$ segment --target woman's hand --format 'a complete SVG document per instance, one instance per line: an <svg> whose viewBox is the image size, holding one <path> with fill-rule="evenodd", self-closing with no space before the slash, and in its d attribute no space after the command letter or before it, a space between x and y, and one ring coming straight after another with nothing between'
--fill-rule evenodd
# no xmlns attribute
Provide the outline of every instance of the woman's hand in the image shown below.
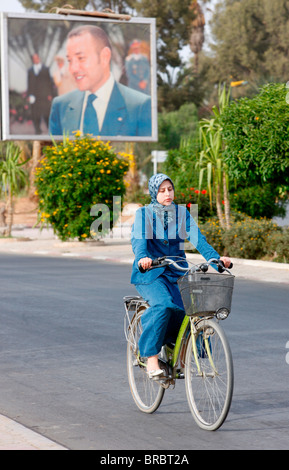
<svg viewBox="0 0 289 470"><path fill-rule="evenodd" d="M232 263L230 258L228 257L222 257L219 259L223 262L225 267L228 268L229 268L229 267L231 264Z"/></svg>
<svg viewBox="0 0 289 470"><path fill-rule="evenodd" d="M149 269L151 267L152 263L152 259L147 257L145 258L140 259L139 263L137 264L141 265L141 267L145 270Z"/></svg>

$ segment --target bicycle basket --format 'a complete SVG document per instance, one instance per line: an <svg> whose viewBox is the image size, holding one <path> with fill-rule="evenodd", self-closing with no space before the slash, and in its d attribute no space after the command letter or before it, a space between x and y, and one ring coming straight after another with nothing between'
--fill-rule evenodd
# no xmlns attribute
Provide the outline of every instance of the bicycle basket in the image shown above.
<svg viewBox="0 0 289 470"><path fill-rule="evenodd" d="M231 275L212 273L190 273L183 276L178 279L178 284L186 313L189 316L199 316L211 314L215 315L217 311L222 308L226 308L230 313L231 309L232 297L235 276Z"/></svg>

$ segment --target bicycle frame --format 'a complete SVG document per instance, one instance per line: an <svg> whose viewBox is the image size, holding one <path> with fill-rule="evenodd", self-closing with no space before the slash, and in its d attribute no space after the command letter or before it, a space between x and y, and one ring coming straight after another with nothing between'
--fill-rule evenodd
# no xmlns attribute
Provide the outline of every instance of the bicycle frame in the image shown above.
<svg viewBox="0 0 289 470"><path fill-rule="evenodd" d="M188 329L189 321L190 320L188 316L185 316L181 325L176 341L175 346L173 350L172 359L170 364L173 370L177 365L178 361L183 341L184 340L187 329Z"/></svg>
<svg viewBox="0 0 289 470"><path fill-rule="evenodd" d="M175 345L173 349L166 347L169 351L168 364L174 372L174 378L178 378L175 371L178 364L182 346L184 345L185 340L188 329L190 328L192 342L195 361L199 375L202 375L199 359L199 355L197 346L196 335L196 323L202 320L199 317L192 317L185 315L177 336ZM126 332L130 327L131 322L133 321L134 317L143 307L147 306L147 303L139 298L134 298L130 300L134 306L134 312L132 318L129 317L128 305L126 305L126 314L125 325L126 323L125 332L126 338L128 341L128 336ZM205 349L213 371L217 374L217 371L213 361L208 338L204 338ZM146 364L142 362L139 353L137 353L139 365L145 368ZM203 317L203 319L212 317Z"/></svg>
<svg viewBox="0 0 289 470"><path fill-rule="evenodd" d="M182 345L185 339L187 331L190 324L191 338L192 342L195 361L198 370L198 374L202 375L199 359L199 355L197 347L196 336L196 323L201 320L189 316L185 316L179 331L174 348L171 351L171 357L169 361L168 361L170 366L173 370L177 367ZM204 338L205 350L212 368L217 375L217 371L212 357L211 350L208 338ZM210 316L206 318L211 318Z"/></svg>

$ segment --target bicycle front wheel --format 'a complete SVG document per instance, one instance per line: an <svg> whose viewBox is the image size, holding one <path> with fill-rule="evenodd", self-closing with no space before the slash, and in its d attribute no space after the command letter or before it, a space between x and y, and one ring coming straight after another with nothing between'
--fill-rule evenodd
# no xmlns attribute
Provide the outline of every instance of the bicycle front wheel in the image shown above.
<svg viewBox="0 0 289 470"><path fill-rule="evenodd" d="M133 399L140 410L145 413L152 413L156 411L161 403L164 395L165 389L161 386L159 382L150 380L146 372L146 367L139 356L138 351L138 340L142 332L141 318L141 314L139 311L132 322L128 337L127 352L127 367L129 384Z"/></svg>
<svg viewBox="0 0 289 470"><path fill-rule="evenodd" d="M212 431L216 430L222 425L226 418L230 408L233 394L233 364L231 350L222 327L214 320L210 320L203 319L197 326L197 331L195 335L195 344L190 333L188 339L185 366L185 379L187 399L193 416L198 425L203 429Z"/></svg>

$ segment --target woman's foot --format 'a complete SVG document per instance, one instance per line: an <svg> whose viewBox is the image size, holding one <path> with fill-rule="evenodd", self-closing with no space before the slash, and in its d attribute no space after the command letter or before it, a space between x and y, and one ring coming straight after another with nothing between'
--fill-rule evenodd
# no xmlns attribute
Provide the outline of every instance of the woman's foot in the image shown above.
<svg viewBox="0 0 289 470"><path fill-rule="evenodd" d="M158 361L158 356L156 355L154 356L148 357L147 362L147 371L149 378L156 378L162 375L164 370L160 369Z"/></svg>
<svg viewBox="0 0 289 470"><path fill-rule="evenodd" d="M153 355L155 356L148 357L147 360L147 371L149 372L154 370L159 369L158 356L159 355Z"/></svg>

